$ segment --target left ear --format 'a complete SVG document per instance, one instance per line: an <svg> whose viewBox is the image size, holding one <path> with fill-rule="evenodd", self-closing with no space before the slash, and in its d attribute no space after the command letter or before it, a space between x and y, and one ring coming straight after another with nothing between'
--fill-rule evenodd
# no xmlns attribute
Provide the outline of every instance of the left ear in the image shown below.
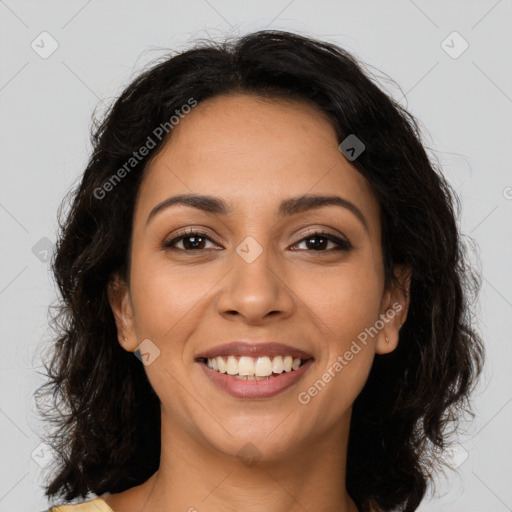
<svg viewBox="0 0 512 512"><path fill-rule="evenodd" d="M384 324L377 337L376 349L376 353L381 354L386 354L392 352L398 346L399 336L399 331L406 319L410 301L410 289L411 269L406 265L395 265L394 272L397 282L392 281L384 294L380 318L382 323Z"/></svg>
<svg viewBox="0 0 512 512"><path fill-rule="evenodd" d="M118 341L122 348L130 352L134 352L138 345L134 320L134 314L127 283L117 273L109 280L107 290L109 303L114 316L117 332Z"/></svg>

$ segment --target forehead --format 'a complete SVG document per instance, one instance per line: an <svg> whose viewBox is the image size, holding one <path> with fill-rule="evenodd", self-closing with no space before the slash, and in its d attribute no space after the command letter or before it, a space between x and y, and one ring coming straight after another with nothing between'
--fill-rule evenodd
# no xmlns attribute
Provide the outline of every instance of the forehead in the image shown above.
<svg viewBox="0 0 512 512"><path fill-rule="evenodd" d="M153 206L172 195L186 193L198 193L221 197L239 213L256 214L274 211L283 198L308 194L337 194L356 204L369 219L371 224L378 224L379 212L378 203L368 182L345 158L339 150L336 133L327 115L309 103L300 101L263 98L254 95L239 94L220 96L201 102L179 121L172 131L170 138L148 165L139 193L138 209L140 214L147 215Z"/></svg>

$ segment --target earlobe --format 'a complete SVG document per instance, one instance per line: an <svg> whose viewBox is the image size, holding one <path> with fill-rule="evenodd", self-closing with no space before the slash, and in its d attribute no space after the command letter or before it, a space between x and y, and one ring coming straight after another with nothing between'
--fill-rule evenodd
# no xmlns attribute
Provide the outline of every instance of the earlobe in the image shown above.
<svg viewBox="0 0 512 512"><path fill-rule="evenodd" d="M137 346L133 319L134 317L128 287L124 280L116 273L111 279L108 284L107 292L110 306L112 310L116 325L118 341L123 348L128 351L133 352Z"/></svg>
<svg viewBox="0 0 512 512"><path fill-rule="evenodd" d="M407 315L410 302L410 293L411 271L409 267L405 265L396 265L394 271L395 271L396 281L392 282L389 289L386 291L383 302L383 310L380 317L384 325L377 336L376 353L381 354L386 354L392 352L398 346L400 329L405 322Z"/></svg>

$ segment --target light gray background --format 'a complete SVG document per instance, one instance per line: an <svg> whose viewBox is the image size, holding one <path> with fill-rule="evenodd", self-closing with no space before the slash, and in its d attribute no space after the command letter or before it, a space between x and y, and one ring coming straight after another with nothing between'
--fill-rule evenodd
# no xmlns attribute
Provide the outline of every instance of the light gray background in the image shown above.
<svg viewBox="0 0 512 512"><path fill-rule="evenodd" d="M418 117L425 129L425 143L436 152L447 176L462 199L461 229L475 239L483 265L483 288L474 312L480 316L480 331L486 342L488 361L484 377L473 404L478 415L460 438L460 445L452 456L459 473L439 474L437 495L425 500L420 512L498 512L512 510L512 443L509 430L512 423L511 349L512 313L512 177L510 160L512 97L511 38L512 4L511 0L449 1L404 0L396 1L327 1L281 0L252 2L225 0L155 1L0 1L0 52L1 165L0 214L2 249L0 253L1 348L3 356L0 375L0 511L42 511L47 505L40 486L48 453L38 448L41 429L33 408L32 393L42 381L40 355L48 339L47 308L55 297L41 238L55 242L57 206L84 168L90 149L88 138L91 114L101 100L108 104L145 63L163 54L160 48L182 49L192 37L220 37L265 28L290 29L335 42L395 80L402 90L382 80L382 86ZM44 60L30 45L48 52L51 42L44 30L59 44L54 53ZM457 58L464 42L455 36L442 43L455 30L470 46Z"/></svg>

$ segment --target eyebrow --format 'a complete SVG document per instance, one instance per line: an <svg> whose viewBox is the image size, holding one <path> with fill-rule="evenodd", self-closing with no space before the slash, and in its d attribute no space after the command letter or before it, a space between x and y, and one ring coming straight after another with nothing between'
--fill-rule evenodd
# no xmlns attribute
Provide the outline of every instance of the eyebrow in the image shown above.
<svg viewBox="0 0 512 512"><path fill-rule="evenodd" d="M341 207L348 210L354 214L363 225L368 232L369 230L368 224L360 209L348 200L334 195L304 195L286 199L281 202L278 212L280 217L285 217L311 210L333 205ZM233 210L226 202L219 198L213 196L194 194L182 194L170 197L157 205L152 209L148 216L146 226L153 217L162 211L175 205L182 205L194 208L209 213L217 214L225 216L230 214Z"/></svg>

